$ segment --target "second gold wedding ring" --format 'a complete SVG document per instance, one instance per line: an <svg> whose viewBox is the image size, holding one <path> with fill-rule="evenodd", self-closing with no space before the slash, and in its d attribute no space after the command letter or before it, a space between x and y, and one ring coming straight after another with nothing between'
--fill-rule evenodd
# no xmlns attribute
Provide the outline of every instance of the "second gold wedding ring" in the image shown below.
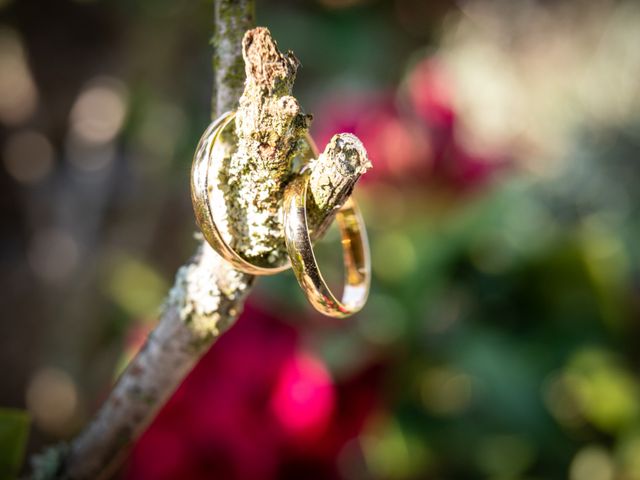
<svg viewBox="0 0 640 480"><path fill-rule="evenodd" d="M341 302L337 300L328 287L320 272L312 247L307 220L306 199L309 174L303 174L295 179L287 186L284 196L284 211L285 239L293 271L301 287L312 305L320 312L331 317L342 318L352 315L363 307L367 299L370 283L370 263L368 242L364 223L355 202L349 197L336 215L341 237L345 268L345 284Z"/></svg>

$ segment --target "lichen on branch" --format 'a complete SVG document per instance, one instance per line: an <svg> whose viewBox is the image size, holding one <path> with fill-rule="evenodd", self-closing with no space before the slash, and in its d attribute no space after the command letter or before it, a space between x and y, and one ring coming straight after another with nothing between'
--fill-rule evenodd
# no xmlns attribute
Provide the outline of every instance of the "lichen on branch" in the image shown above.
<svg viewBox="0 0 640 480"><path fill-rule="evenodd" d="M312 163L309 184L309 197L307 201L307 207L308 223L313 227L312 239L316 239L322 236L331 223L338 209L351 194L355 185L354 179L358 178L372 167L365 148L362 143L354 134L342 133L333 136L317 160Z"/></svg>
<svg viewBox="0 0 640 480"><path fill-rule="evenodd" d="M224 163L218 177L218 188L224 192L224 207L218 205L213 211L226 211L229 235L233 248L250 261L265 266L279 264L285 261L286 251L283 241L282 216L280 212L284 187L291 177L293 160L297 152L299 139L303 137L309 127L310 117L303 112L297 100L291 95L299 62L291 52L281 53L267 28L256 28L246 33L243 40L243 56L245 63L246 82L244 91L240 99L235 121L236 133L236 149L229 161Z"/></svg>
<svg viewBox="0 0 640 480"><path fill-rule="evenodd" d="M222 196L211 195L215 212L226 212L226 218L219 217L221 225L228 227L227 237L236 250L251 262L264 266L277 265L287 261L283 235L282 197L286 185L296 173L293 169L295 156L304 148L304 138L308 130L312 117L304 112L296 99L291 95L297 71L300 64L292 52L280 53L268 29L259 27L246 32L243 41L243 57L245 62L246 84L236 115L236 150L222 165L216 180ZM354 135L342 134L334 138L315 165L310 181L311 205L310 226L324 229L332 219L338 207L345 201L359 177L371 166L361 142Z"/></svg>

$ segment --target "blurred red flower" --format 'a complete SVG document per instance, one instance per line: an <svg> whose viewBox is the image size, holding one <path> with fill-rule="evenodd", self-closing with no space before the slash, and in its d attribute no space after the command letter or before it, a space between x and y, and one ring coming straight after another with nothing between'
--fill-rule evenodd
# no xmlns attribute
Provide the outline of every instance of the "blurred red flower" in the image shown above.
<svg viewBox="0 0 640 480"><path fill-rule="evenodd" d="M326 430L333 412L335 397L333 382L323 363L308 353L300 352L288 359L281 371L272 398L272 407L276 417L287 433L302 440L314 440Z"/></svg>
<svg viewBox="0 0 640 480"><path fill-rule="evenodd" d="M378 372L373 368L342 384L336 384L322 361L301 347L298 332L290 325L254 307L248 306L234 327L224 335L204 357L167 404L134 448L124 478L140 480L156 480L182 478L192 480L216 478L231 479L338 478L336 458L346 442L358 435L375 403Z"/></svg>
<svg viewBox="0 0 640 480"><path fill-rule="evenodd" d="M340 97L326 101L318 114L318 120L314 126L314 134L321 149L335 133L354 133L363 142L374 168L363 177L363 182L376 181L394 181L404 182L408 179L424 180L429 173L433 162L430 142L430 138L424 135L416 125L408 119L403 117L398 110L393 95L389 93L382 93L373 95Z"/></svg>
<svg viewBox="0 0 640 480"><path fill-rule="evenodd" d="M442 131L452 131L456 120L456 114L454 108L454 93L451 79L446 70L436 59L428 57L415 65L408 75L406 82L406 93L414 113L427 123L433 129L438 129Z"/></svg>
<svg viewBox="0 0 640 480"><path fill-rule="evenodd" d="M313 130L320 146L326 144L335 133L346 132L356 134L366 147L374 168L363 177L364 182L385 182L400 183L404 186L422 186L427 182L462 192L482 186L507 163L501 154L490 156L469 150L458 138L460 131L460 119L454 104L455 93L450 77L443 66L435 58L426 58L415 65L408 74L402 90L398 95L393 92L382 92L365 95L340 95L323 101Z"/></svg>

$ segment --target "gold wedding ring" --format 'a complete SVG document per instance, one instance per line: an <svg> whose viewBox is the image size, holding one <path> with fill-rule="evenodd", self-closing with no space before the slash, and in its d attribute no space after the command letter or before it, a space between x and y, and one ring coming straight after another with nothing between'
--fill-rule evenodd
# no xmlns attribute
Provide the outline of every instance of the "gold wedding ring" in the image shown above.
<svg viewBox="0 0 640 480"><path fill-rule="evenodd" d="M366 302L370 284L370 259L368 241L363 220L355 203L350 197L339 210L336 217L340 231L345 265L345 284L342 301L338 301L329 289L321 274L313 251L307 222L306 199L309 174L305 173L292 181L286 188L284 195L284 225L286 245L294 273L300 285L311 304L321 313L336 318L344 318L360 310Z"/></svg>
<svg viewBox="0 0 640 480"><path fill-rule="evenodd" d="M213 249L236 269L245 273L256 275L270 275L278 273L290 268L289 262L279 266L271 267L263 267L250 263L237 253L225 240L215 221L211 206L210 191L214 188L209 182L209 173L213 163L222 161L221 150L214 151L215 145L222 133L235 117L235 111L223 114L209 125L203 134L196 149L192 166L191 177L191 194L194 211L197 223L205 239ZM308 133L305 139L309 147L306 152L307 158L302 159L306 161L318 156L317 148Z"/></svg>

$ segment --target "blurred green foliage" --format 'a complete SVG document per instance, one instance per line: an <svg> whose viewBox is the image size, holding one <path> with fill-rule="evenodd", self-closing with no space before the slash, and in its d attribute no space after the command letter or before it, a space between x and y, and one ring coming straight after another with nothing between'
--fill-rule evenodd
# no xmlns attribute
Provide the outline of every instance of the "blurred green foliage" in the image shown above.
<svg viewBox="0 0 640 480"><path fill-rule="evenodd" d="M16 478L21 466L24 457L30 422L28 414L23 411L12 409L0 408L0 480L11 480Z"/></svg>

